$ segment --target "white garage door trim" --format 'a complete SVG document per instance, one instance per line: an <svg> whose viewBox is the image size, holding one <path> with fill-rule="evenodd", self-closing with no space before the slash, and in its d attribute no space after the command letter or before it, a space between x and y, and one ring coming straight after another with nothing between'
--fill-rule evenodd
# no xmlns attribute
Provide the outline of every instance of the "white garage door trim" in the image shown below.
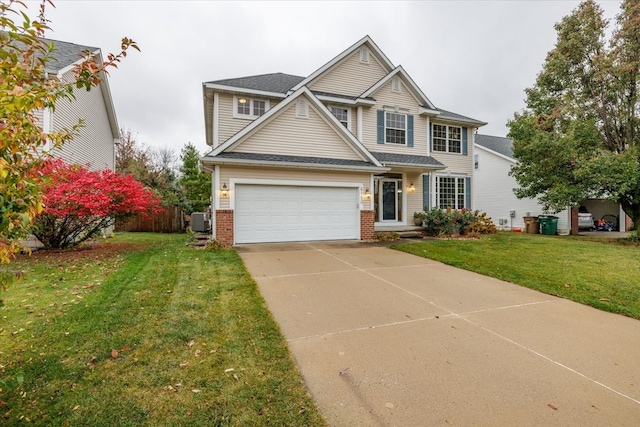
<svg viewBox="0 0 640 427"><path fill-rule="evenodd" d="M270 180L231 180L230 185L230 206L234 211L234 243L284 242L297 241L360 239L360 212L362 208L360 198L362 185L358 183L306 182ZM279 208L287 202L287 211L293 214L287 217ZM307 215L295 214L307 210ZM275 199L270 198L276 193ZM332 210L327 210L330 205Z"/></svg>

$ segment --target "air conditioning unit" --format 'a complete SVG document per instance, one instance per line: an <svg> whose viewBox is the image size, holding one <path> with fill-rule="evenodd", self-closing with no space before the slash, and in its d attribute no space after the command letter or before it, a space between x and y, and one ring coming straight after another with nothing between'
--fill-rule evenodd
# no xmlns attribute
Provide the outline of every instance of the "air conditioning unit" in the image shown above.
<svg viewBox="0 0 640 427"><path fill-rule="evenodd" d="M191 214L191 227L192 231L197 232L208 232L211 228L210 222L207 212L195 212Z"/></svg>

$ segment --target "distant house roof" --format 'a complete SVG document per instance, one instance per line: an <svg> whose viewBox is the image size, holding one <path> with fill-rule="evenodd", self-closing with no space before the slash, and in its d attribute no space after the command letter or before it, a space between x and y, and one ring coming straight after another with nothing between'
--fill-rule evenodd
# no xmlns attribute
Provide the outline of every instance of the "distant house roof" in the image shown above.
<svg viewBox="0 0 640 427"><path fill-rule="evenodd" d="M43 40L48 44L53 43L55 47L54 51L50 56L50 60L47 62L46 67L47 71L53 72L57 72L71 65L81 59L86 51L94 52L100 49L98 48L61 41L43 38Z"/></svg>
<svg viewBox="0 0 640 427"><path fill-rule="evenodd" d="M219 80L207 82L206 83L233 87L238 88L257 90L269 92L281 93L285 94L293 87L306 78L304 77L280 73L270 73L272 74L267 74Z"/></svg>
<svg viewBox="0 0 640 427"><path fill-rule="evenodd" d="M503 137L475 134L475 143L481 146L498 153L515 160L513 154L513 140L509 138Z"/></svg>

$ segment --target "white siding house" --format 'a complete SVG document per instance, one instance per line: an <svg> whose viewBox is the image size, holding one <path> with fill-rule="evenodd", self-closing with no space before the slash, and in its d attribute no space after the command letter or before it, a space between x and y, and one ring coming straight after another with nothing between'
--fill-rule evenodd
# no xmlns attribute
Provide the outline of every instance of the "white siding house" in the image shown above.
<svg viewBox="0 0 640 427"><path fill-rule="evenodd" d="M552 214L559 217L558 222L558 234L568 234L571 227L570 210L565 210L556 213L544 211L536 199L518 199L515 195L513 190L518 187L515 177L509 176L510 168L518 162L513 157L513 141L508 138L476 134L475 138L474 169L474 185L473 189L475 204L475 209L486 212L493 220L498 229L509 230L516 228L525 229L524 216L536 216L544 214Z"/></svg>
<svg viewBox="0 0 640 427"><path fill-rule="evenodd" d="M44 131L56 131L63 128L70 128L81 119L85 125L79 130L79 134L59 148L51 151L52 155L61 159L68 163L87 165L92 169L115 169L115 147L119 140L119 129L107 77L104 73L98 86L89 90L74 88L75 99L62 99L57 102L55 112L50 109L36 113L40 116ZM98 63L103 61L100 48L92 47L54 40L44 40L48 43L54 43L55 51L46 66L47 78L52 78L67 82L73 79L73 66L78 63L85 52L90 52L96 55Z"/></svg>

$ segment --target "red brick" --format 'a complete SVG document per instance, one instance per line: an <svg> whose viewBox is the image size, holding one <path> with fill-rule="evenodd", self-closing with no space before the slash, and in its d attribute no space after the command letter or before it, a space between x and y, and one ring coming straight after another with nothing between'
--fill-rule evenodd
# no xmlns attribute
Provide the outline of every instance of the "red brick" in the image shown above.
<svg viewBox="0 0 640 427"><path fill-rule="evenodd" d="M234 210L216 210L216 238L220 244L224 247L231 247L234 242Z"/></svg>
<svg viewBox="0 0 640 427"><path fill-rule="evenodd" d="M374 220L375 212L372 210L361 210L361 240L374 240Z"/></svg>
<svg viewBox="0 0 640 427"><path fill-rule="evenodd" d="M572 208L571 211L571 221L570 234L575 235L579 234L578 219L578 208Z"/></svg>

